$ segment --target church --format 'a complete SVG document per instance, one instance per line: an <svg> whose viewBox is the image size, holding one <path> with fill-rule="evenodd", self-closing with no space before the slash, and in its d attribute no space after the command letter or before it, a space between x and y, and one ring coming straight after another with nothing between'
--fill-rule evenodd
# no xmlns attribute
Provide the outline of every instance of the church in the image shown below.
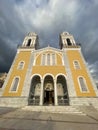
<svg viewBox="0 0 98 130"><path fill-rule="evenodd" d="M38 35L35 33L30 32L25 38L21 46L18 46L16 55L14 59L5 81L2 88L0 88L0 106L12 106L16 107L29 106L63 106L84 105L94 105L98 104L98 91L94 82L88 69L84 58L81 51L81 46L75 42L73 35L69 34L68 32L64 32L60 34L59 40L59 44L60 48L54 48L49 46L44 48L39 49Z"/></svg>

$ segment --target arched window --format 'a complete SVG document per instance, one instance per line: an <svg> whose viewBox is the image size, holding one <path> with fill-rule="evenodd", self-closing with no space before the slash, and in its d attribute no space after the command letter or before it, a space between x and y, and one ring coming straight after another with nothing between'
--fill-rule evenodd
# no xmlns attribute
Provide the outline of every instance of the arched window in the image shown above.
<svg viewBox="0 0 98 130"><path fill-rule="evenodd" d="M48 65L48 66L52 65L56 65L56 57L55 53L47 53L49 54L45 53L43 55L42 53L42 58L41 65Z"/></svg>
<svg viewBox="0 0 98 130"><path fill-rule="evenodd" d="M42 65L45 65L46 58L46 54L43 54L42 57Z"/></svg>
<svg viewBox="0 0 98 130"><path fill-rule="evenodd" d="M31 40L32 39L29 39L27 45L28 46L30 46Z"/></svg>
<svg viewBox="0 0 98 130"><path fill-rule="evenodd" d="M50 54L47 54L47 65L50 65Z"/></svg>
<svg viewBox="0 0 98 130"><path fill-rule="evenodd" d="M65 39L67 40L67 43L69 46L72 45L70 39L69 38Z"/></svg>
<svg viewBox="0 0 98 130"><path fill-rule="evenodd" d="M19 78L17 77L15 78L14 79L11 87L11 91L16 91L19 83Z"/></svg>
<svg viewBox="0 0 98 130"><path fill-rule="evenodd" d="M53 65L57 64L54 62L56 61L55 54L52 54L52 65Z"/></svg>
<svg viewBox="0 0 98 130"><path fill-rule="evenodd" d="M19 69L21 69L19 70L23 69L24 65L24 62L22 60L20 63L19 61L18 68Z"/></svg>
<svg viewBox="0 0 98 130"><path fill-rule="evenodd" d="M83 77L79 77L79 81L80 87L82 91L83 92L87 92L88 91L86 82L84 78Z"/></svg>
<svg viewBox="0 0 98 130"><path fill-rule="evenodd" d="M80 65L78 61L74 61L73 64L74 62L74 68L76 69L80 69Z"/></svg>

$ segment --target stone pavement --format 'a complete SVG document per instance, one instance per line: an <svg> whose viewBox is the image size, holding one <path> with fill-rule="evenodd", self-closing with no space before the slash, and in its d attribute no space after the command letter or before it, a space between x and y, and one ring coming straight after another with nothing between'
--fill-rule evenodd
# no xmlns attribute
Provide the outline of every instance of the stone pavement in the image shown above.
<svg viewBox="0 0 98 130"><path fill-rule="evenodd" d="M86 114L78 114L73 112L73 115L71 112L70 114L66 113L56 113L40 111L34 111L30 108L31 109L20 108L14 109L16 108L0 108L0 130L98 130L98 112L97 110L93 108L90 110L89 108L85 107L84 108L80 107L78 108L82 110L80 111L84 113ZM92 112L96 113L92 116ZM86 111L84 112L83 110L84 110ZM87 115L86 113L87 111Z"/></svg>

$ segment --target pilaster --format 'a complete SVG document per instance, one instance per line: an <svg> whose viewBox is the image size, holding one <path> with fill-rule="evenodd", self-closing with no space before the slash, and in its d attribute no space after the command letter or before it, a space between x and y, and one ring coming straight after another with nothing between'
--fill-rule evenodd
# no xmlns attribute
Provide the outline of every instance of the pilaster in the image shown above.
<svg viewBox="0 0 98 130"><path fill-rule="evenodd" d="M54 79L54 96L55 106L59 105L58 104L57 95L57 90L56 79Z"/></svg>
<svg viewBox="0 0 98 130"><path fill-rule="evenodd" d="M65 69L67 73L67 81L66 79L67 83L67 86L69 98L72 97L76 97L76 93L73 80L72 78L72 74L70 68L68 58L66 54L66 50L64 48L63 50L63 57Z"/></svg>
<svg viewBox="0 0 98 130"><path fill-rule="evenodd" d="M44 94L43 85L43 79L41 79L41 88L40 101L40 105L43 105L43 98Z"/></svg>
<svg viewBox="0 0 98 130"><path fill-rule="evenodd" d="M31 86L30 87L31 81L31 74L34 61L34 53L35 52L31 53L31 55L28 67L27 71L24 82L24 85L21 96L25 96L28 97L29 95L30 88Z"/></svg>

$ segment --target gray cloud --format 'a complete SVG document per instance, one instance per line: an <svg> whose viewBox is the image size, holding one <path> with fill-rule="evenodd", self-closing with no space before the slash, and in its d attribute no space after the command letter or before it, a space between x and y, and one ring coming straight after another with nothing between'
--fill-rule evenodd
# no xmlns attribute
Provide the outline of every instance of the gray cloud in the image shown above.
<svg viewBox="0 0 98 130"><path fill-rule="evenodd" d="M89 67L96 80L98 80L98 49L98 35L97 37L98 31L97 27L98 25L98 1L96 0L43 0L8 0L10 1L4 0L0 0L0 72L4 71L8 71L16 52L18 44L22 44L22 42L25 36L28 32L32 31L36 32L39 36L39 42L41 47L45 47L49 44L54 47L59 47L59 33L64 32L62 31L67 31L73 34L77 42L81 43L82 49L82 51L87 61Z"/></svg>

